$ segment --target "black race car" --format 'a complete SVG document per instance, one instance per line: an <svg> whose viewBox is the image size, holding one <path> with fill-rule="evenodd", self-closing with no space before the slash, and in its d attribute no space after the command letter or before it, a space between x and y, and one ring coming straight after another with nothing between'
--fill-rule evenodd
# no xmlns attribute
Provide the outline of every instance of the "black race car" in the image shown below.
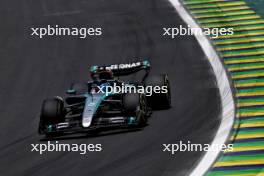
<svg viewBox="0 0 264 176"><path fill-rule="evenodd" d="M143 61L125 64L116 64L108 66L92 66L90 72L92 81L84 83L73 83L67 91L67 95L64 99L58 96L53 98L44 100L41 111L39 126L39 133L50 137L69 133L82 132L92 132L116 128L143 127L147 124L147 121L153 110L166 109L170 108L171 104L170 86L169 83L168 75L165 74L153 76L150 75L150 62L146 60ZM120 77L125 76L139 72L140 71L144 71L143 78L139 81L121 81Z"/></svg>

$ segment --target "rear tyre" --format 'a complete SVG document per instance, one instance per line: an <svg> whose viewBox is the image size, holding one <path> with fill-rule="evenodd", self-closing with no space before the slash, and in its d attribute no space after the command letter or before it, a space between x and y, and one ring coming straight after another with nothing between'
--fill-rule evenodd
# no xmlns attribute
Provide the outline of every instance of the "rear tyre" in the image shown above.
<svg viewBox="0 0 264 176"><path fill-rule="evenodd" d="M169 79L167 74L161 74L163 75L159 75L151 76L147 77L144 82L145 86L145 87L150 86L154 89L154 87L159 87L160 93L157 93L153 92L151 96L147 96L147 102L149 106L153 109L167 109L171 107L171 96Z"/></svg>

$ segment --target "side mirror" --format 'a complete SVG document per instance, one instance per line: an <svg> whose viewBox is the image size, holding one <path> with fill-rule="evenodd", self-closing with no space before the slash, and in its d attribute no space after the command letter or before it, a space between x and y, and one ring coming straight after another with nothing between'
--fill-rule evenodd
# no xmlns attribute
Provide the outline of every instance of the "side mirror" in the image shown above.
<svg viewBox="0 0 264 176"><path fill-rule="evenodd" d="M75 95L76 94L76 90L72 89L69 89L65 92L70 95Z"/></svg>

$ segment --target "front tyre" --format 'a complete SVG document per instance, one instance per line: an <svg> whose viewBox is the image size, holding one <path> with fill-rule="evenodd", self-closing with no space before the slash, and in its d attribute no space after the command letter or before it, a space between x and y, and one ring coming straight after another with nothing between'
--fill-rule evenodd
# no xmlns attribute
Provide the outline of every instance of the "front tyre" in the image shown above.
<svg viewBox="0 0 264 176"><path fill-rule="evenodd" d="M123 95L123 101L122 99L124 112L127 116L132 116L136 117L136 121L139 127L144 126L147 124L147 108L145 95L136 93L129 93Z"/></svg>
<svg viewBox="0 0 264 176"><path fill-rule="evenodd" d="M147 100L149 107L150 105L152 109L167 109L171 107L171 93L169 80L167 74L161 74L163 75L159 75L151 76L147 77L144 82L145 87L150 86L151 86L153 90L156 87L158 87L160 91L161 92L157 93L153 92L151 96L147 96Z"/></svg>
<svg viewBox="0 0 264 176"><path fill-rule="evenodd" d="M39 131L40 133L44 133L46 130L47 126L56 124L64 121L64 103L62 99L55 97L57 98L48 99L44 100L42 105L40 119L39 127Z"/></svg>

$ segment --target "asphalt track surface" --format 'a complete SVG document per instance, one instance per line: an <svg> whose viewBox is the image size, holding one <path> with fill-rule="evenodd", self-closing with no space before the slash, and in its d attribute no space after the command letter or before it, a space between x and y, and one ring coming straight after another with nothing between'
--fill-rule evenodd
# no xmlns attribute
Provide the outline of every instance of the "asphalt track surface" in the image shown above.
<svg viewBox="0 0 264 176"><path fill-rule="evenodd" d="M77 175L110 176L124 175L129 176L150 176L185 175L189 173L201 158L203 152L177 152L174 156L167 152L163 152L162 144L175 143L182 141L202 144L211 142L219 125L221 109L219 95L214 75L200 47L193 36L177 37L173 40L164 37L162 27L178 26L183 23L169 2L162 0L136 0L132 1L124 0L84 0L80 1L60 0L17 0L15 1L1 1L0 5L1 23L0 31L1 35L0 46L0 139L0 176L29 176L33 175L46 176L62 175L67 176ZM149 125L142 130L130 132L103 134L97 137L77 136L66 137L59 140L60 143L94 144L101 143L104 151L82 155L77 152L51 152L40 155L36 152L31 152L31 144L45 143L37 133L40 108L43 99L55 95L62 95L72 82L87 81L89 65L95 64L102 65L134 60L134 58L149 58L152 65L152 73L169 73L172 89L172 109L154 112L149 121ZM79 39L75 37L63 37L39 39L30 36L30 27L43 26L48 24L55 24L67 26L97 26L103 28L103 36L84 39Z"/></svg>

